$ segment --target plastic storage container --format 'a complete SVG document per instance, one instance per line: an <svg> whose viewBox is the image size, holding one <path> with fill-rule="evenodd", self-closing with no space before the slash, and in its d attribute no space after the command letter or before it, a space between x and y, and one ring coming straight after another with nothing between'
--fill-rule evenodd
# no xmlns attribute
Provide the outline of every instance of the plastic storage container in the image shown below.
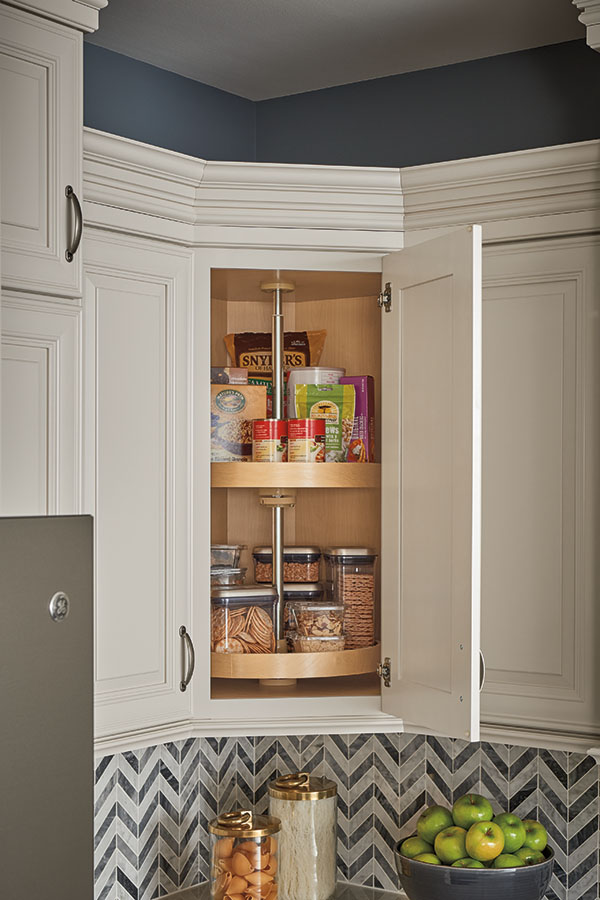
<svg viewBox="0 0 600 900"><path fill-rule="evenodd" d="M290 370L287 385L287 416L290 420L296 417L295 391L296 384L335 384L339 383L341 377L345 376L346 370L342 368L315 366L317 367L294 367Z"/></svg>
<svg viewBox="0 0 600 900"><path fill-rule="evenodd" d="M327 592L333 603L344 605L344 628L346 639L345 649L355 649L373 646L375 638L375 566L377 555L373 548L325 548L323 552Z"/></svg>
<svg viewBox="0 0 600 900"><path fill-rule="evenodd" d="M235 810L210 821L208 828L210 836L210 888L212 900L227 898L247 897L276 900L278 894L278 859L280 827L280 820L272 816L259 816L247 810Z"/></svg>
<svg viewBox="0 0 600 900"><path fill-rule="evenodd" d="M211 567L211 586L224 585L239 585L244 584L247 568L215 567Z"/></svg>
<svg viewBox="0 0 600 900"><path fill-rule="evenodd" d="M319 581L319 573L321 553L320 548L316 546L306 546L304 547L285 547L283 554L283 581L290 583L313 583ZM272 547L255 547L253 553L255 564L255 582L260 583L272 583Z"/></svg>
<svg viewBox="0 0 600 900"><path fill-rule="evenodd" d="M334 896L336 887L337 803L337 786L332 780L303 773L280 776L269 784L269 812L281 821L279 862L280 866L279 896L288 900L328 900Z"/></svg>
<svg viewBox="0 0 600 900"><path fill-rule="evenodd" d="M309 653L320 652L332 652L346 650L346 640L344 635L328 636L322 636L311 635L307 636L301 635L295 632L290 632L288 636L288 640L293 652Z"/></svg>
<svg viewBox="0 0 600 900"><path fill-rule="evenodd" d="M343 634L344 612L344 605L339 605L293 600L287 604L289 619L289 628L299 636L335 637Z"/></svg>
<svg viewBox="0 0 600 900"><path fill-rule="evenodd" d="M246 545L211 545L211 567L215 566L220 567L230 567L234 568L238 567L242 550L246 548Z"/></svg>
<svg viewBox="0 0 600 900"><path fill-rule="evenodd" d="M219 653L264 653L275 652L274 607L277 596L276 588L254 585L231 585L211 588L211 651Z"/></svg>
<svg viewBox="0 0 600 900"><path fill-rule="evenodd" d="M309 584L299 583L293 583L291 584L284 584L283 588L284 600L284 629L286 633L290 631L289 620L289 606L291 602L298 601L305 601L311 603L318 603L323 600L324 590L322 583Z"/></svg>

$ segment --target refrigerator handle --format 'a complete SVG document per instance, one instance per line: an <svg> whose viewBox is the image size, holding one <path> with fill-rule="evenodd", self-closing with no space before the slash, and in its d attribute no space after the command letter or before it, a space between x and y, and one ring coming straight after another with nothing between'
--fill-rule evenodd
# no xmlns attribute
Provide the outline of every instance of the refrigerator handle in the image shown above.
<svg viewBox="0 0 600 900"><path fill-rule="evenodd" d="M182 679L180 683L180 690L184 693L191 680L195 666L195 655L193 643L186 627L182 625L178 631L182 639Z"/></svg>

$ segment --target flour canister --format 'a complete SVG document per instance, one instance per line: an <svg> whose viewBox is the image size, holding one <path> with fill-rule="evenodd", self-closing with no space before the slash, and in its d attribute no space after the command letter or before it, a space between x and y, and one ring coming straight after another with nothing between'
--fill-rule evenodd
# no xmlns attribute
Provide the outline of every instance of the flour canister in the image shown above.
<svg viewBox="0 0 600 900"><path fill-rule="evenodd" d="M289 775L280 776L269 784L269 809L272 816L276 816L281 822L279 857L280 866L279 893L280 900L328 900L334 896L336 885L337 807L337 786L332 780L302 772Z"/></svg>
<svg viewBox="0 0 600 900"><path fill-rule="evenodd" d="M255 815L252 811L240 809L220 816L209 823L211 864L210 875L211 900L223 900L231 898L259 898L263 900L275 900L278 896L278 841L280 829L280 820L271 816Z"/></svg>

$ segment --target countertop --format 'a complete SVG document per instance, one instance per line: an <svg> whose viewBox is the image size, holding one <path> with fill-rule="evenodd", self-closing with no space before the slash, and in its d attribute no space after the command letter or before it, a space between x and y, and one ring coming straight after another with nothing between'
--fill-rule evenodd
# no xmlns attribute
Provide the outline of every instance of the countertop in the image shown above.
<svg viewBox="0 0 600 900"><path fill-rule="evenodd" d="M338 883L337 889L335 895L335 900L397 900L401 895L395 893L391 893L376 889L341 883ZM208 883L207 883L169 895L165 900L210 900L210 891Z"/></svg>

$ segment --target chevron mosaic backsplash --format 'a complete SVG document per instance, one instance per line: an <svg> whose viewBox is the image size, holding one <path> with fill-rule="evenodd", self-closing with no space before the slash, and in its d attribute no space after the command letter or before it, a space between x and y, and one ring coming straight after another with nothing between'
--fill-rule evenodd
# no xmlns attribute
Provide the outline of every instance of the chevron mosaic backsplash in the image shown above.
<svg viewBox="0 0 600 900"><path fill-rule="evenodd" d="M392 850L400 835L410 834L422 808L431 803L451 804L455 798L471 790L492 797L496 805L524 817L538 818L546 825L556 855L555 872L547 900L597 900L599 884L599 795L598 768L590 757L579 754L402 734L233 738L199 738L106 757L97 762L95 809L95 864L96 900L153 900L207 879L207 822L219 812L246 805L265 813L268 804L267 785L276 773L306 769L336 780L339 791L339 826L338 859L339 878L362 885L398 889Z"/></svg>

